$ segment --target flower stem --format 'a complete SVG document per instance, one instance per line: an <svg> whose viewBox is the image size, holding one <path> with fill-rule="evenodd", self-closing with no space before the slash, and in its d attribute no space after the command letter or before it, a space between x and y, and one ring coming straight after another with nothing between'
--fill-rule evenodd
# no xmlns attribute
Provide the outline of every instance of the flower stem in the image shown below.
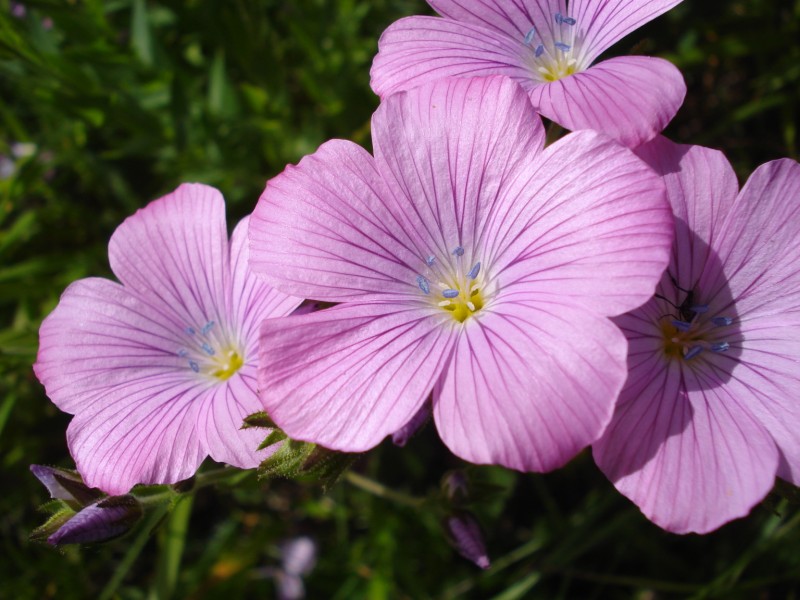
<svg viewBox="0 0 800 600"><path fill-rule="evenodd" d="M416 509L420 508L424 503L426 499L416 497L400 492L391 489L380 483L351 471L347 471L345 479L354 486L370 493L378 497L389 500L404 506Z"/></svg>

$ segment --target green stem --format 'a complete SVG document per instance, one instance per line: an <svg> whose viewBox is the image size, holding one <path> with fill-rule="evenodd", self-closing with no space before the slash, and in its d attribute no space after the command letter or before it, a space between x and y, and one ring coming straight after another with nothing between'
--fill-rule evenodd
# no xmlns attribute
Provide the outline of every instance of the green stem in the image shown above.
<svg viewBox="0 0 800 600"><path fill-rule="evenodd" d="M386 499L407 507L418 509L424 504L425 499L416 497L393 490L373 480L348 470L344 478L351 484L378 497Z"/></svg>
<svg viewBox="0 0 800 600"><path fill-rule="evenodd" d="M161 531L157 573L157 599L162 600L168 600L174 593L179 573L194 496L186 493L178 498L172 511L167 520L165 528Z"/></svg>
<svg viewBox="0 0 800 600"><path fill-rule="evenodd" d="M118 587L138 557L149 538L152 531L166 514L169 507L169 503L163 503L155 508L148 516L123 558L116 568L112 577L99 595L99 600L108 600L114 596Z"/></svg>

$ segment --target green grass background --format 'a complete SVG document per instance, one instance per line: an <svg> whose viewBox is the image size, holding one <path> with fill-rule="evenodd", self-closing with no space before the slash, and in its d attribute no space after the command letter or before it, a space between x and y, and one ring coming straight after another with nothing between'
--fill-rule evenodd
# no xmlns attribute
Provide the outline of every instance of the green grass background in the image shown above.
<svg viewBox="0 0 800 600"><path fill-rule="evenodd" d="M8 0L0 0L0 155L10 156L19 141L36 145L32 155L15 159L12 173L0 182L0 598L269 598L275 593L269 569L279 564L278 543L292 535L311 535L321 548L318 565L306 581L309 597L318 598L796 598L800 589L800 536L798 507L776 492L749 516L707 536L674 536L651 525L611 486L584 452L567 467L547 475L523 475L488 467L469 469L476 491L471 507L481 520L494 567L484 573L459 557L447 543L439 522L449 509L438 488L444 472L466 466L448 453L430 426L403 450L384 444L359 462L355 470L379 484L373 493L345 481L326 492L311 482L245 480L233 489L204 489L182 503L153 535L144 530L102 546L55 548L27 542L27 534L44 519L36 509L48 496L28 470L30 462L70 466L64 435L69 418L52 407L32 373L38 326L70 281L87 275L110 276L105 249L111 232L130 213L184 181L200 181L219 187L227 198L230 223L251 211L266 181L331 137L347 138L369 147L369 117L378 104L369 87L369 69L381 30L401 16L431 12L421 0L41 0L26 2L25 18L14 17ZM788 156L797 159L800 116L800 2L792 0L687 1L619 43L611 52L655 54L673 60L683 71L689 90L685 105L667 131L674 140L724 149L742 180L763 161Z"/></svg>

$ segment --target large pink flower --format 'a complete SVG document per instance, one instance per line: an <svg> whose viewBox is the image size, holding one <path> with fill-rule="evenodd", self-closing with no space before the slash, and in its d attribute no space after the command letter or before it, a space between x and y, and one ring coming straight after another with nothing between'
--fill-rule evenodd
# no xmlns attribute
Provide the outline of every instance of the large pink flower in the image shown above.
<svg viewBox="0 0 800 600"><path fill-rule="evenodd" d="M383 33L371 71L373 88L381 97L447 76L477 76L497 74L512 77L527 90L534 106L542 115L571 130L588 129L602 131L630 146L635 146L650 139L663 130L682 104L686 89L681 73L670 63L658 58L634 56L612 58L592 65L600 54L627 34L678 4L682 0L572 0L568 3L564 0L427 0L442 17L415 16L402 19L393 24Z"/></svg>
<svg viewBox="0 0 800 600"><path fill-rule="evenodd" d="M75 415L67 432L70 450L86 483L112 494L126 493L135 483L172 483L191 476L206 456L243 468L255 467L265 455L256 451L264 433L256 430L240 430L243 417L261 409L256 395L256 363L259 343L258 327L264 318L288 315L301 301L274 290L254 278L248 269L246 236L247 218L237 226L229 243L227 234L224 202L218 190L201 185L182 185L175 192L146 206L119 226L109 242L110 266L122 284L99 278L82 279L70 285L40 329L40 349L34 369L50 398L60 409Z"/></svg>
<svg viewBox="0 0 800 600"><path fill-rule="evenodd" d="M629 338L629 376L610 426L593 450L597 463L621 492L632 499L653 522L672 532L708 532L730 520L744 515L771 490L776 475L800 485L800 210L800 164L790 160L775 161L758 167L740 193L734 172L722 154L702 147L676 145L660 137L642 148L639 153L664 177L677 224L671 262L655 297L640 308L615 320Z"/></svg>
<svg viewBox="0 0 800 600"><path fill-rule="evenodd" d="M259 384L263 406L290 437L345 451L366 451L410 421L433 391L433 417L443 441L459 456L477 463L497 463L521 470L547 470L559 466L601 434L626 375L624 337L609 319L647 300L667 262L673 227L661 180L629 150L593 131L573 134L543 150L544 129L522 88L507 78L448 79L388 98L372 118L374 157L351 142L334 140L269 182L250 221L251 268L284 292L342 304L330 309L291 319L266 321L263 327Z"/></svg>

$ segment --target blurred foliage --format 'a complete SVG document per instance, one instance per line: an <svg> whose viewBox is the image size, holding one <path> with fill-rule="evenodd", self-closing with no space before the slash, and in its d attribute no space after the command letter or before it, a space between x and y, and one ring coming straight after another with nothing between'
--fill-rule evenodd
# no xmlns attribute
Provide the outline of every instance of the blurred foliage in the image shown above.
<svg viewBox="0 0 800 600"><path fill-rule="evenodd" d="M438 482L446 471L464 466L440 444L431 426L402 450L386 444L358 461L353 476L326 492L311 483L247 478L233 488L203 488L166 516L157 512L129 536L100 547L54 549L26 541L28 534L45 519L34 509L48 498L28 469L30 463L70 465L64 435L69 419L50 404L29 369L36 353L38 325L71 280L90 275L109 275L105 249L110 232L130 213L184 181L201 181L219 187L227 197L231 222L250 212L266 180L329 138L341 137L369 146L369 119L378 102L369 89L369 68L380 32L399 16L431 12L421 0L35 0L21 4L0 0L0 443L2 462L0 596L11 598L211 598L272 597L281 540L304 533L317 540L321 558L306 582L310 598L710 598L797 598L800 564L797 506L776 495L746 518L707 536L674 536L655 528L612 488L585 453L561 471L546 475L521 475L497 468L469 468L474 495L467 504L484 526L493 568L481 572L449 548L440 524L449 509ZM800 100L800 0L733 0L724 4L689 0L619 43L612 53L634 52L666 56L682 69L689 88L686 103L666 133L678 141L725 149L743 180L760 162L788 155L797 159ZM149 533L163 517L166 525Z"/></svg>

